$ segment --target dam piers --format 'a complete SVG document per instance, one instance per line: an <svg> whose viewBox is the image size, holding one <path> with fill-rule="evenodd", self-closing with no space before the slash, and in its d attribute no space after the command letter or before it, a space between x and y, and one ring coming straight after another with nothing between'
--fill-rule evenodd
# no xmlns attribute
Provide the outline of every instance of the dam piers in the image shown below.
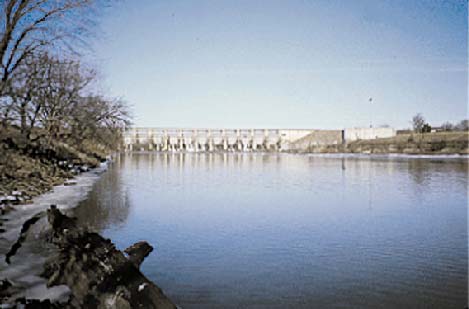
<svg viewBox="0 0 469 309"><path fill-rule="evenodd" d="M218 129L164 128L132 128L125 131L123 135L125 151L186 151L190 152L219 151L238 151L242 152L257 151L287 151L302 144L315 145L336 145L359 139L370 139L382 137L390 137L395 135L395 130L390 128L377 128L330 130L304 129Z"/></svg>

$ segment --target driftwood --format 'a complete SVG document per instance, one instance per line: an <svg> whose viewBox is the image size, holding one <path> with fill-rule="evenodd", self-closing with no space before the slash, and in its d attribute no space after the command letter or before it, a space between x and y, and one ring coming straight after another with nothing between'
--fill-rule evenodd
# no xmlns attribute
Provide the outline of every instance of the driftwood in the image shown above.
<svg viewBox="0 0 469 309"><path fill-rule="evenodd" d="M140 241L131 246L124 250L124 251L127 255L128 259L138 268L139 268L144 259L153 251L153 247L150 245L145 241Z"/></svg>
<svg viewBox="0 0 469 309"><path fill-rule="evenodd" d="M49 240L59 248L59 255L46 263L43 275L48 281L48 286L65 285L71 289L71 296L67 306L73 308L177 308L164 294L161 289L143 275L138 268L142 261L153 249L147 242L140 242L126 249L127 257L120 251L116 249L113 243L108 239L103 238L99 234L86 231L78 226L75 220L64 215L53 205L47 212L48 220L52 227L52 233Z"/></svg>

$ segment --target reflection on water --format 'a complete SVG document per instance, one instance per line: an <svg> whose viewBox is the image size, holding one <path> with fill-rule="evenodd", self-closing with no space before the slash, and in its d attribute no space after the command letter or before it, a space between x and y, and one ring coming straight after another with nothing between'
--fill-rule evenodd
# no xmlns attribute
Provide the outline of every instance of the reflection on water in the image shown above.
<svg viewBox="0 0 469 309"><path fill-rule="evenodd" d="M130 201L128 197L128 193L123 184L122 173L122 165L119 156L111 166L110 171L102 175L99 181L95 184L93 189L88 195L86 200L82 202L74 210L74 215L83 221L90 227L97 230L103 230L110 227L116 227L125 223L128 216L130 205Z"/></svg>
<svg viewBox="0 0 469 309"><path fill-rule="evenodd" d="M136 153L121 156L96 185L89 198L78 207L77 216L112 239L121 249L141 239L147 240L157 248L144 262L142 269L147 276L156 281L173 300L185 308L237 308L241 307L270 308L462 308L467 305L467 185L467 161L463 159L439 160L380 157L326 156L307 156L276 154L202 154Z"/></svg>

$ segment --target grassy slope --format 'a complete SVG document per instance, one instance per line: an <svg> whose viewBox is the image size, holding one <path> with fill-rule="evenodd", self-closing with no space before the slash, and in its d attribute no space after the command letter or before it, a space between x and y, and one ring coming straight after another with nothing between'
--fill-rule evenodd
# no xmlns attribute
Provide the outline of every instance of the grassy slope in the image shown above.
<svg viewBox="0 0 469 309"><path fill-rule="evenodd" d="M429 154L448 154L452 153L459 154L465 154L469 153L468 150L469 132L435 132L437 133L414 134L405 134L394 136L396 137L371 140L365 140L352 142L347 145L347 149L353 152L361 152L384 153L388 152L395 153L403 153L418 154L422 153Z"/></svg>
<svg viewBox="0 0 469 309"><path fill-rule="evenodd" d="M438 132L436 133L414 134L404 134L389 138L383 138L371 140L360 140L348 143L344 145L310 146L302 150L306 152L333 153L341 152L348 153L395 153L418 154L469 154L469 132ZM304 145L307 140L312 138L307 136L298 141Z"/></svg>

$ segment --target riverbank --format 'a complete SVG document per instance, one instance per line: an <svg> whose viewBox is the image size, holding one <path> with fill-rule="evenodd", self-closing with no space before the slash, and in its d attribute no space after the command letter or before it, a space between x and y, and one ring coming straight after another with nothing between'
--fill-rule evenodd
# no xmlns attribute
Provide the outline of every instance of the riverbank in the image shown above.
<svg viewBox="0 0 469 309"><path fill-rule="evenodd" d="M465 155L469 154L469 132L434 132L436 133L414 134L402 134L389 138L381 138L370 140L360 140L338 145L314 145L308 137L301 139L293 144L293 148L291 152L302 153L355 153L394 154L425 155L446 155L450 154Z"/></svg>
<svg viewBox="0 0 469 309"><path fill-rule="evenodd" d="M16 128L9 128L3 130L0 136L0 203L3 212L6 206L30 203L32 198L50 190L55 186L62 184L74 184L70 180L75 176L90 169L98 167L100 163L106 161L107 153L103 150L84 146L79 149L62 142L52 141L43 136L37 136L27 137L23 135Z"/></svg>
<svg viewBox="0 0 469 309"><path fill-rule="evenodd" d="M135 304L143 304L139 299L143 294L144 307L152 308L163 303L165 308L175 308L156 285L147 279L138 269L138 265L132 266L133 259L127 260L122 252L116 249L110 240L88 231L86 226L70 225L70 219L65 219L66 224L59 225L68 230L74 228L76 239L70 239L67 233L57 237L65 229L57 229L58 224L45 214L51 204L57 205L55 209L68 212L86 197L95 182L106 169L110 151L96 146L83 144L78 147L73 147L62 142L49 141L42 137L26 137L12 127L0 135L0 254L2 258L0 264L0 304L16 306L23 304L31 306L39 305L43 308L79 308L83 305L89 308L104 306L111 300L119 307L133 308ZM92 238L96 249L90 250L87 240ZM144 255L150 254L151 246L146 243ZM87 286L73 282L83 283L85 277L90 278ZM100 274L98 280L93 279L95 274ZM133 253L130 249L126 254L130 257ZM101 252L96 248L106 248ZM144 257L138 257L141 263ZM51 241L54 234L56 241Z"/></svg>
<svg viewBox="0 0 469 309"><path fill-rule="evenodd" d="M7 278L2 278L0 286L0 299L2 304L9 306L24 305L28 308L163 308L173 309L176 307L155 284L144 276L139 270L140 265L147 256L153 251L153 247L144 241L139 241L123 251L118 250L111 241L79 224L75 218L64 215L55 204L46 210L38 213L24 222L21 229L20 235L6 255L5 261L10 265L13 260L24 259L24 252L16 255L19 248L23 251L22 247L35 225L40 220L46 219L46 233L40 240L45 248L50 247L54 249L54 254L51 254L37 266L36 273L38 277L34 283L37 291L41 285L42 294L37 297L32 297L27 294L22 295L17 281Z"/></svg>

